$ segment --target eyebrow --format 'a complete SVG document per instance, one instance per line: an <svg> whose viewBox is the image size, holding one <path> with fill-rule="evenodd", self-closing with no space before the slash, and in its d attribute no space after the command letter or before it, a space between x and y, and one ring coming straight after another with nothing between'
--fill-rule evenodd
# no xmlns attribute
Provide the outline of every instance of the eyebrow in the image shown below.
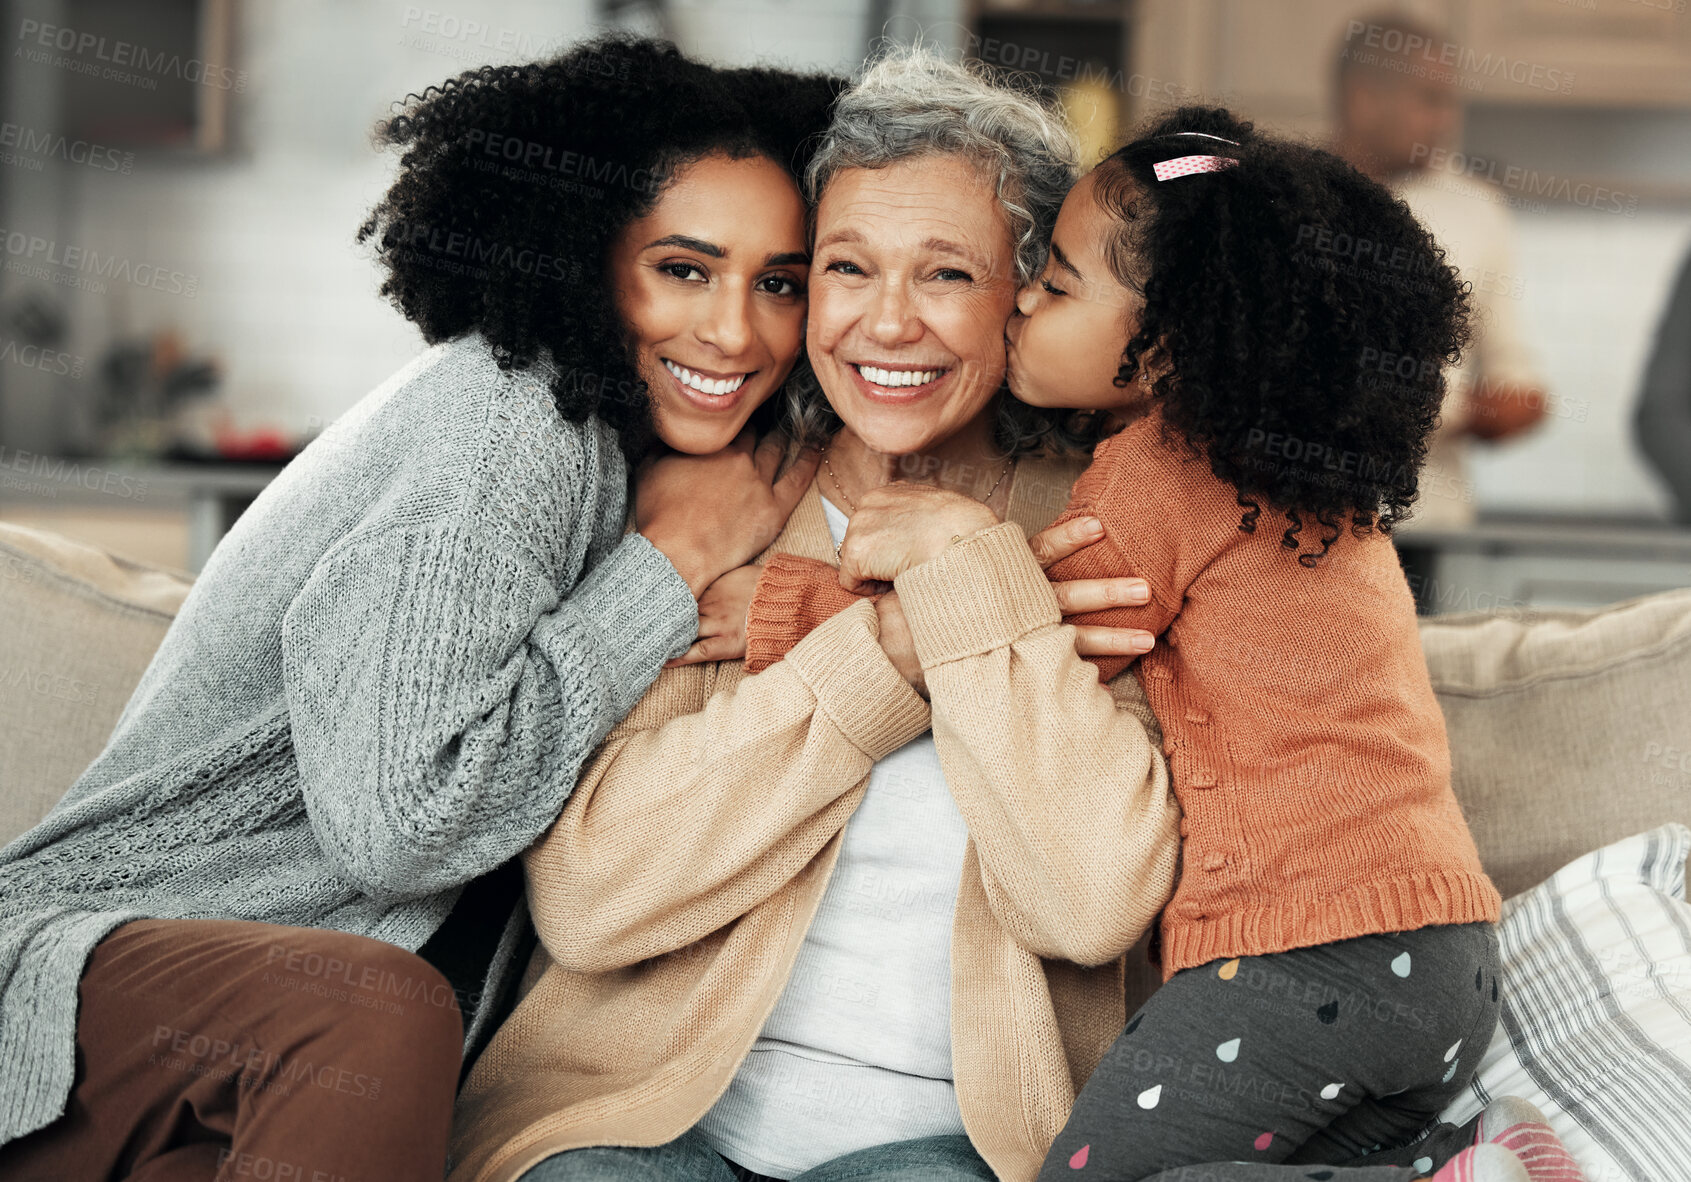
<svg viewBox="0 0 1691 1182"><path fill-rule="evenodd" d="M862 236L857 231L850 229L841 229L833 232L826 236L816 243L817 249L838 243L847 243L860 244L863 240Z"/></svg>
<svg viewBox="0 0 1691 1182"><path fill-rule="evenodd" d="M673 234L654 240L646 245L643 250L658 247L676 247L692 250L712 258L720 259L726 257L727 252L721 247L703 240L680 234Z"/></svg>
<svg viewBox="0 0 1691 1182"><path fill-rule="evenodd" d="M920 243L923 249L952 254L978 265L984 265L984 261L978 255L962 246L947 240L935 237L931 237Z"/></svg>
<svg viewBox="0 0 1691 1182"><path fill-rule="evenodd" d="M1084 279L1084 276L1057 244L1053 239L1051 246L1051 254L1059 266L1077 279Z"/></svg>
<svg viewBox="0 0 1691 1182"><path fill-rule="evenodd" d="M647 244L642 249L647 250L659 247L677 247L691 250L715 259L727 258L728 251L718 245L686 235L675 234L662 237ZM810 253L803 251L773 253L767 256L764 266L792 265L809 265Z"/></svg>
<svg viewBox="0 0 1691 1182"><path fill-rule="evenodd" d="M950 254L966 260L977 266L986 266L985 261L977 253L949 240L931 236L919 244L921 249ZM861 244L865 241L860 232L847 228L835 231L819 240L815 245L818 250L837 243Z"/></svg>

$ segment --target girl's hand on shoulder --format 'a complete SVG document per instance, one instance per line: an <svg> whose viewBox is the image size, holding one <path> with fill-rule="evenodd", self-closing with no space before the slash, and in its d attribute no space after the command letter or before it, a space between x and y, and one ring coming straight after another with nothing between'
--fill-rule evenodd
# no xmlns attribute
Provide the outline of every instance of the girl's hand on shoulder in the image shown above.
<svg viewBox="0 0 1691 1182"><path fill-rule="evenodd" d="M1064 617L1114 608L1143 606L1151 601L1150 587L1145 580L1131 576L1097 579L1051 580L1052 588ZM1096 542L1104 536L1101 524L1095 517L1080 517L1051 526L1030 538L1029 546L1041 567L1048 570L1056 562ZM1076 624L1076 652L1082 656L1139 655L1154 647L1154 634L1143 629Z"/></svg>
<svg viewBox="0 0 1691 1182"><path fill-rule="evenodd" d="M747 617L756 584L764 568L761 564L747 564L721 575L708 586L698 601L699 629L697 639L683 655L665 662L664 667L668 668L697 663L744 659L747 649Z"/></svg>
<svg viewBox="0 0 1691 1182"><path fill-rule="evenodd" d="M840 550L840 583L843 588L857 593L881 591L899 573L941 554L954 536L971 534L999 523L997 515L983 503L965 495L923 484L897 482L872 489L860 500L852 514Z"/></svg>

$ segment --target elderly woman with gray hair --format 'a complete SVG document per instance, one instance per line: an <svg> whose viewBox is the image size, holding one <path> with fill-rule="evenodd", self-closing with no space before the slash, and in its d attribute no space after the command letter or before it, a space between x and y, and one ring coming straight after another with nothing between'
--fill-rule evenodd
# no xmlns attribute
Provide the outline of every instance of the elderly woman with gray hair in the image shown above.
<svg viewBox="0 0 1691 1182"><path fill-rule="evenodd" d="M825 464L761 563L723 576L700 600L703 640L670 666L593 757L554 827L523 855L538 945L516 1007L468 1074L452 1139L453 1182L643 1179L1034 1179L1078 1092L1124 1025L1127 956L1167 899L1176 873L1179 821L1156 726L1132 673L1104 685L1079 653L1144 651L1132 632L1076 630L1060 618L1143 593L1134 579L1052 585L1042 567L1091 540L1071 524L1048 531L1089 457L1086 443L1004 393L1004 331L1018 287L1039 274L1053 218L1074 175L1076 146L1061 118L1020 92L925 52L883 56L840 101L806 182L816 206L807 345L821 392L789 425L796 444L826 445ZM832 566L858 501L900 481L950 493L889 503L885 492L857 525L921 558L876 598L844 596ZM1008 702L1021 724L1003 727Z"/></svg>

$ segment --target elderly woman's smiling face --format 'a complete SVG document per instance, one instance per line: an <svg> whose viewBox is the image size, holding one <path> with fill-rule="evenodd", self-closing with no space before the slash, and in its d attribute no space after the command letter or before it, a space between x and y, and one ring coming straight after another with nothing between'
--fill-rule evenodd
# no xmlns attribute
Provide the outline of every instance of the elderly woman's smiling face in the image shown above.
<svg viewBox="0 0 1691 1182"><path fill-rule="evenodd" d="M988 173L955 155L926 155L876 169L850 168L837 173L828 183L817 209L807 334L809 357L833 409L874 452L912 454L949 437L981 412L1001 386L1005 365L1004 331L1016 297L1014 242Z"/></svg>

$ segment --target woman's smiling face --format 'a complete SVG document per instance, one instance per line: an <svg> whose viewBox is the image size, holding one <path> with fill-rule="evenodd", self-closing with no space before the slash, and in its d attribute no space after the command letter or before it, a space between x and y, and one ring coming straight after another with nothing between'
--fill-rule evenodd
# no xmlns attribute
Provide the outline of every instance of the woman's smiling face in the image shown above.
<svg viewBox="0 0 1691 1182"><path fill-rule="evenodd" d="M635 344L640 374L649 386L657 435L672 448L695 455L719 451L735 438L753 411L785 381L803 344L809 255L805 246L805 205L787 171L764 156L735 159L716 153L680 168L650 213L626 226L611 247L609 265L617 309Z"/></svg>
<svg viewBox="0 0 1691 1182"><path fill-rule="evenodd" d="M833 409L872 451L910 455L947 438L979 414L1002 385L1005 363L1004 330L1015 300L1014 243L990 177L962 157L929 154L876 169L847 168L830 179L817 208L816 245L811 269L808 345L812 365Z"/></svg>

